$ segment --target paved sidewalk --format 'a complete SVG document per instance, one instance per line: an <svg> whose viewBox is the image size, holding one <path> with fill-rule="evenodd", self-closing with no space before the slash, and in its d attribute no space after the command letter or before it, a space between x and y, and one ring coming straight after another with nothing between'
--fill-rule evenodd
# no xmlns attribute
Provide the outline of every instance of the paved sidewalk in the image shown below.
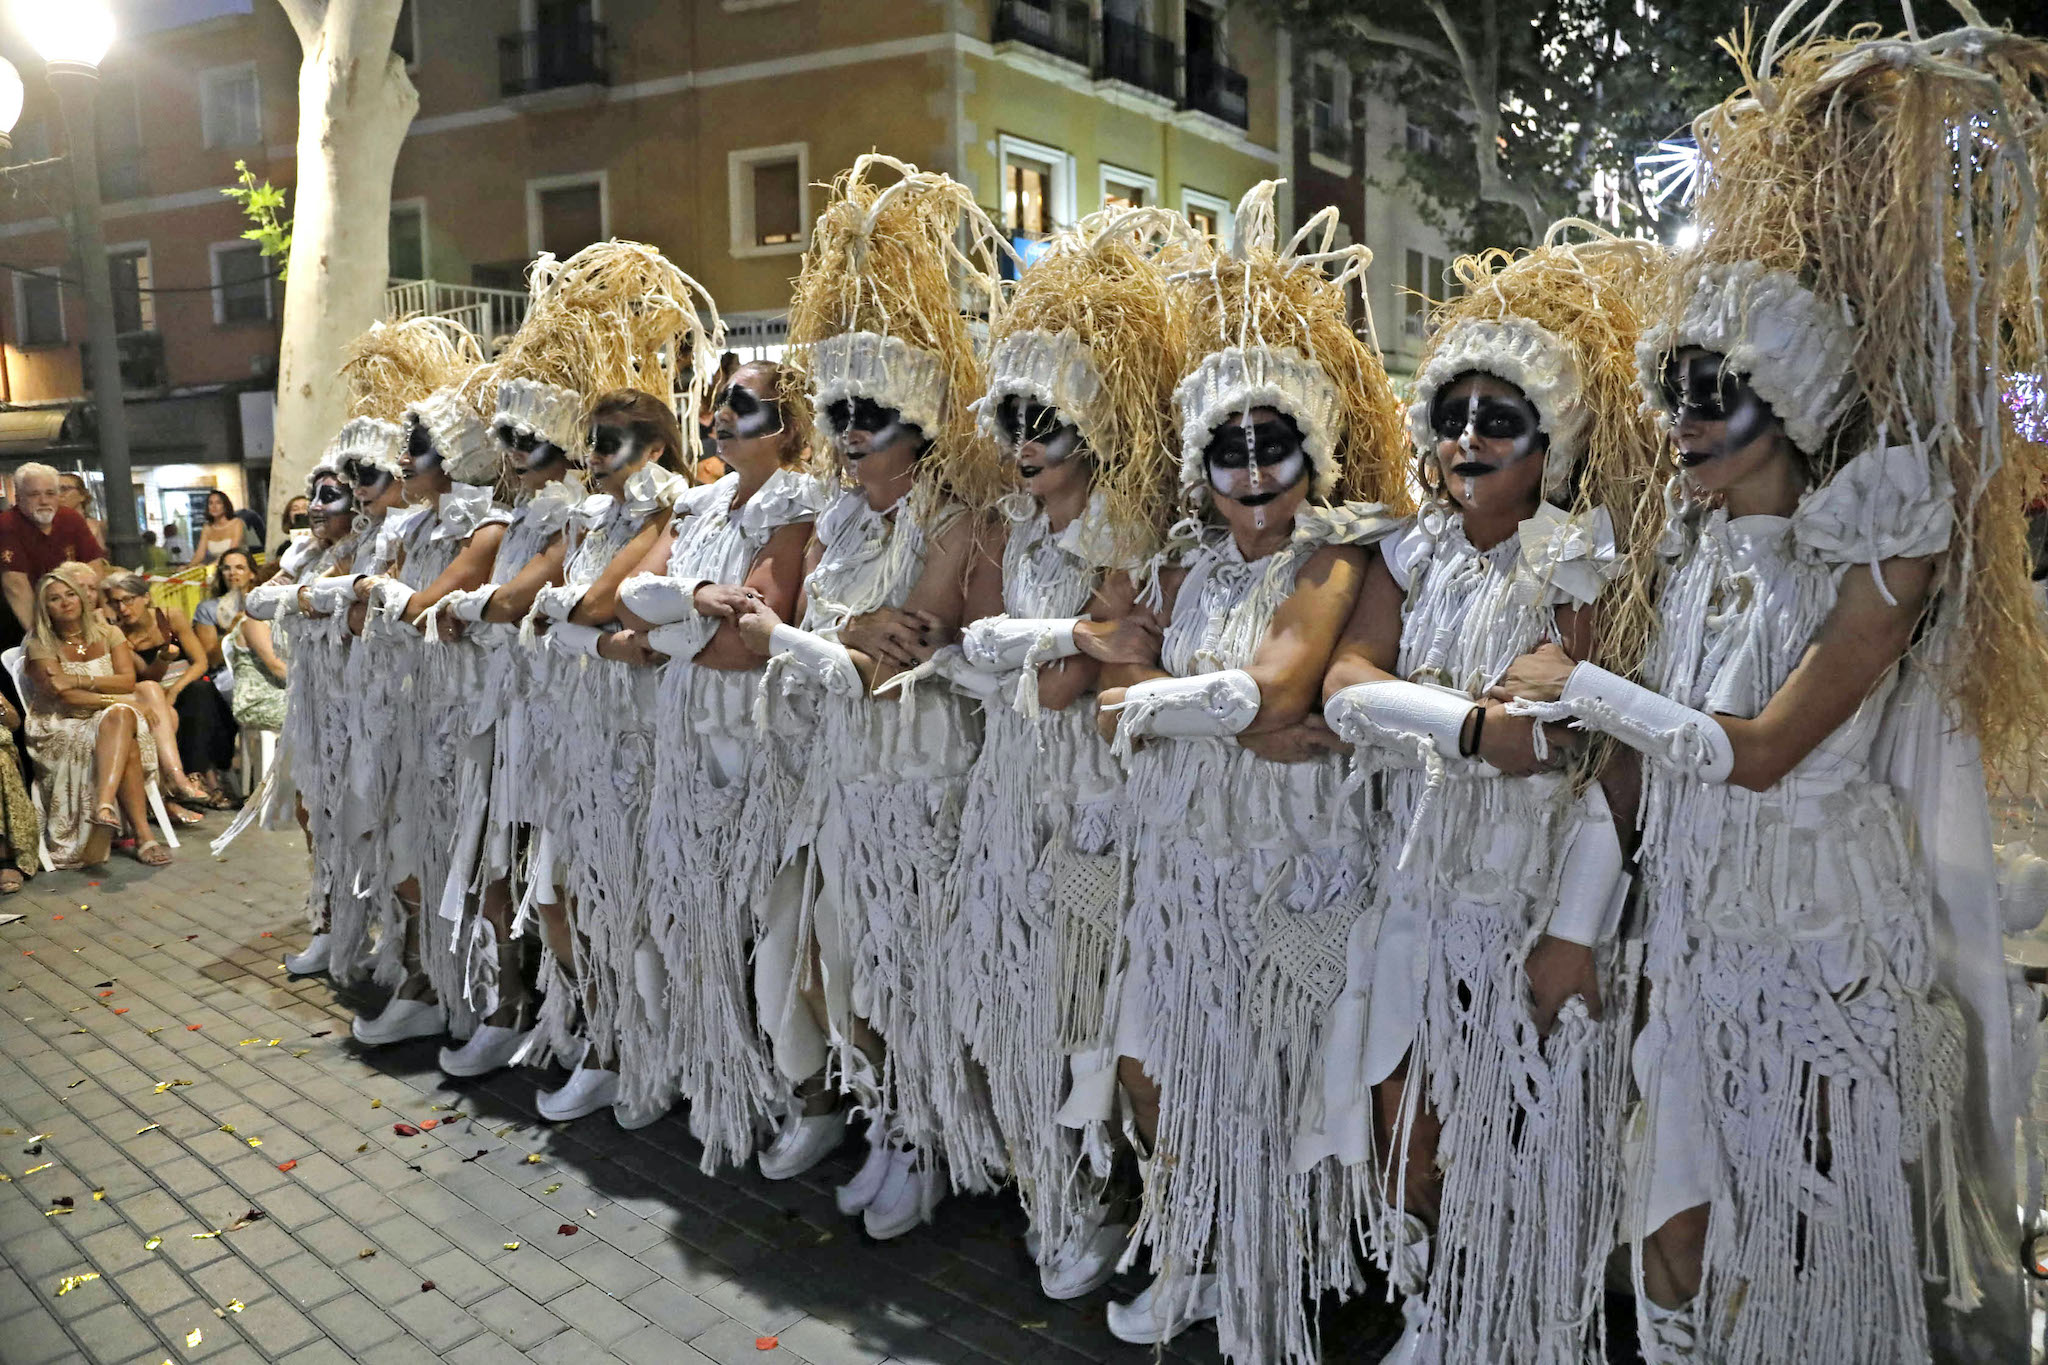
<svg viewBox="0 0 2048 1365"><path fill-rule="evenodd" d="M932 1226L879 1245L833 1208L830 1190L854 1169L850 1150L799 1181L773 1185L748 1172L698 1173L695 1145L677 1115L630 1135L602 1116L554 1126L533 1115L537 1072L508 1072L479 1083L444 1079L428 1043L365 1052L346 1037L351 1011L323 979L290 980L278 960L303 944L304 853L296 836L249 834L220 862L191 838L172 867L150 874L125 859L95 873L46 873L0 907L26 919L0 929L0 1173L0 1363L181 1361L446 1362L475 1365L616 1359L653 1365L1016 1362L1149 1361L1151 1350L1117 1343L1101 1324L1104 1301L1135 1291L1130 1279L1071 1305L1044 1300L1021 1242L1023 1223L1011 1197L947 1200ZM1375 1296L1322 1315L1328 1361L1371 1362L1398 1332L1398 1316ZM1214 1331L1200 1328L1170 1346L1169 1360L1216 1362Z"/></svg>

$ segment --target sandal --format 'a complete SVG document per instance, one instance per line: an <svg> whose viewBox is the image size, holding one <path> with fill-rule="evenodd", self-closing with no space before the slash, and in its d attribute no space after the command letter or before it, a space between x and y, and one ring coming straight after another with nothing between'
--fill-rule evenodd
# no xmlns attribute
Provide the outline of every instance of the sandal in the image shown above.
<svg viewBox="0 0 2048 1365"><path fill-rule="evenodd" d="M137 844L133 856L137 862L150 867L163 867L171 864L172 856L166 847L154 839Z"/></svg>
<svg viewBox="0 0 2048 1365"><path fill-rule="evenodd" d="M123 829L123 821L116 807L110 802L96 808L89 821L91 825L112 830L117 833Z"/></svg>
<svg viewBox="0 0 2048 1365"><path fill-rule="evenodd" d="M232 811L241 809L242 802L228 795L223 794L211 794L193 803L205 809L213 811Z"/></svg>
<svg viewBox="0 0 2048 1365"><path fill-rule="evenodd" d="M18 893L25 887L26 877L17 867L0 867L0 896L10 896Z"/></svg>
<svg viewBox="0 0 2048 1365"><path fill-rule="evenodd" d="M171 822L182 828L189 828L201 825L206 817L196 812L184 809L180 804L174 802L166 804L166 810Z"/></svg>

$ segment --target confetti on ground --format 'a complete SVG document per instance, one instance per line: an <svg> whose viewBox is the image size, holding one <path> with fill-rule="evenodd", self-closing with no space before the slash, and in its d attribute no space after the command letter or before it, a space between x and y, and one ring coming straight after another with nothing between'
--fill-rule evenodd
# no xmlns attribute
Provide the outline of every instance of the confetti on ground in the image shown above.
<svg viewBox="0 0 2048 1365"><path fill-rule="evenodd" d="M247 1144L252 1148L260 1148L263 1144L263 1139L259 1137L251 1137L246 1139Z"/></svg>
<svg viewBox="0 0 2048 1365"><path fill-rule="evenodd" d="M202 1024L198 1023L193 1023L186 1026L186 1031L198 1031L202 1028Z"/></svg>
<svg viewBox="0 0 2048 1365"><path fill-rule="evenodd" d="M550 1195L556 1192L562 1188L562 1182L557 1182L550 1185L543 1191L544 1195Z"/></svg>
<svg viewBox="0 0 2048 1365"><path fill-rule="evenodd" d="M378 1253L376 1248L362 1248L357 1254L358 1260L363 1260L375 1257Z"/></svg>
<svg viewBox="0 0 2048 1365"><path fill-rule="evenodd" d="M30 1168L23 1173L25 1175L32 1175L49 1168L54 1165L54 1162L46 1162Z"/></svg>
<svg viewBox="0 0 2048 1365"><path fill-rule="evenodd" d="M96 1202L104 1201L105 1197L105 1188L97 1188L92 1191L92 1199Z"/></svg>
<svg viewBox="0 0 2048 1365"><path fill-rule="evenodd" d="M66 1089L74 1089L85 1083L86 1078L81 1078L67 1084Z"/></svg>
<svg viewBox="0 0 2048 1365"><path fill-rule="evenodd" d="M432 1292L435 1288L435 1282L431 1280L422 1281L421 1288L421 1293Z"/></svg>
<svg viewBox="0 0 2048 1365"><path fill-rule="evenodd" d="M218 1238L221 1234L220 1230L217 1229L190 1235L192 1240L201 1240Z"/></svg>
<svg viewBox="0 0 2048 1365"><path fill-rule="evenodd" d="M369 1147L369 1142L364 1142L355 1149L358 1154L368 1151Z"/></svg>
<svg viewBox="0 0 2048 1365"><path fill-rule="evenodd" d="M228 1123L224 1123L219 1126L218 1131L230 1134L235 1134L237 1130L234 1124Z"/></svg>
<svg viewBox="0 0 2048 1365"><path fill-rule="evenodd" d="M291 1050L291 1055L295 1058L302 1058L308 1055L311 1050L306 1048L300 1048Z"/></svg>
<svg viewBox="0 0 2048 1365"><path fill-rule="evenodd" d="M330 1036L332 1030L322 1030L309 1035L310 1038L318 1038Z"/></svg>
<svg viewBox="0 0 2048 1365"><path fill-rule="evenodd" d="M99 1272L88 1271L75 1275L63 1276L56 1291L57 1296L63 1296L86 1283L99 1280L101 1276Z"/></svg>
<svg viewBox="0 0 2048 1365"><path fill-rule="evenodd" d="M142 1135L158 1129L162 1126L157 1123L152 1123L136 1130L136 1135Z"/></svg>
<svg viewBox="0 0 2048 1365"><path fill-rule="evenodd" d="M557 1230L559 1236L572 1236L577 1234L580 1230L578 1225L571 1223L562 1223Z"/></svg>
<svg viewBox="0 0 2048 1365"><path fill-rule="evenodd" d="M129 1007L118 1007L113 1012L114 1014L119 1015L129 1012Z"/></svg>
<svg viewBox="0 0 2048 1365"><path fill-rule="evenodd" d="M277 1169L281 1172L288 1172L296 1168L298 1161L294 1159L278 1164Z"/></svg>
<svg viewBox="0 0 2048 1365"><path fill-rule="evenodd" d="M164 1026L158 1026L145 1030L145 1036L152 1036L163 1031Z"/></svg>
<svg viewBox="0 0 2048 1365"><path fill-rule="evenodd" d="M161 1236L152 1236L144 1242L144 1249L151 1252L161 1246L162 1242Z"/></svg>
<svg viewBox="0 0 2048 1365"><path fill-rule="evenodd" d="M194 1328L187 1335L185 1339L185 1345L188 1350L195 1349L201 1344L203 1337L200 1329Z"/></svg>
<svg viewBox="0 0 2048 1365"><path fill-rule="evenodd" d="M74 1208L67 1206L62 1206L52 1208L44 1211L44 1216L49 1217L73 1214Z"/></svg>
<svg viewBox="0 0 2048 1365"><path fill-rule="evenodd" d="M439 1125L440 1120L432 1119L428 1119L422 1121L418 1126L420 1132L429 1131L435 1128Z"/></svg>
<svg viewBox="0 0 2048 1365"><path fill-rule="evenodd" d="M525 1158L525 1164L539 1164L543 1158L539 1153L528 1154Z"/></svg>
<svg viewBox="0 0 2048 1365"><path fill-rule="evenodd" d="M244 1304L238 1299L230 1301L225 1307L227 1311L237 1313L244 1311Z"/></svg>
<svg viewBox="0 0 2048 1365"><path fill-rule="evenodd" d="M755 1339L755 1349L762 1352L776 1350L779 1345L779 1336L760 1336Z"/></svg>
<svg viewBox="0 0 2048 1365"><path fill-rule="evenodd" d="M396 1135L403 1137L411 1137L420 1135L421 1129L409 1123L400 1122L393 1125L393 1130Z"/></svg>
<svg viewBox="0 0 2048 1365"><path fill-rule="evenodd" d="M273 937L272 931L262 931L260 937L268 938Z"/></svg>
<svg viewBox="0 0 2048 1365"><path fill-rule="evenodd" d="M107 990L100 992L99 998L108 998L115 993L111 990Z"/></svg>
<svg viewBox="0 0 2048 1365"><path fill-rule="evenodd" d="M238 1046L249 1046L263 1041L258 1038L245 1038L238 1043Z"/></svg>
<svg viewBox="0 0 2048 1365"><path fill-rule="evenodd" d="M377 1109L382 1108L384 1102L380 1099L372 1099L370 1106L373 1109Z"/></svg>
<svg viewBox="0 0 2048 1365"><path fill-rule="evenodd" d="M50 1201L54 1206L60 1206L68 1209L75 1206L75 1198L67 1195L54 1198Z"/></svg>
<svg viewBox="0 0 2048 1365"><path fill-rule="evenodd" d="M507 1251L514 1251L520 1248L521 1243L516 1241L502 1243L503 1249Z"/></svg>
<svg viewBox="0 0 2048 1365"><path fill-rule="evenodd" d="M235 1231L267 1218L267 1213L251 1208L224 1231Z"/></svg>

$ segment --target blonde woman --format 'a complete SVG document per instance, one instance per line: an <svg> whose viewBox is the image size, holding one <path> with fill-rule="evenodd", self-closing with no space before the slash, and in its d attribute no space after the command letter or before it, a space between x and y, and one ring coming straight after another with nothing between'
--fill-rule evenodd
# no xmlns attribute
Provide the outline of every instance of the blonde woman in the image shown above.
<svg viewBox="0 0 2048 1365"><path fill-rule="evenodd" d="M150 867L169 864L169 852L151 836L144 786L158 771L154 741L130 699L135 690L137 662L122 636L88 607L91 595L86 566L66 563L46 575L36 587L34 628L25 644L29 744L45 800L46 842L56 868L79 868L103 863L124 821L137 832L136 860Z"/></svg>

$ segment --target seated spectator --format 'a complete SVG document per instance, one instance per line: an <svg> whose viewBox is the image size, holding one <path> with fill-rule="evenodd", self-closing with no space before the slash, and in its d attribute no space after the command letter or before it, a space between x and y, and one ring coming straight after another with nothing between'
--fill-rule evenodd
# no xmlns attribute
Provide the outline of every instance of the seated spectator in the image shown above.
<svg viewBox="0 0 2048 1365"><path fill-rule="evenodd" d="M24 723L20 711L4 697L0 697L0 897L16 894L38 868L37 849L41 839L41 823L29 794L15 734Z"/></svg>
<svg viewBox="0 0 2048 1365"><path fill-rule="evenodd" d="M26 643L27 734L45 809L45 837L53 865L63 869L103 864L124 822L136 835L135 859L150 867L170 863L169 851L152 836L145 786L157 773L155 743L132 703L137 662L119 632L99 621L88 606L89 590L66 565L47 574L37 586L34 601L35 622Z"/></svg>
<svg viewBox="0 0 2048 1365"><path fill-rule="evenodd" d="M140 575L123 571L108 577L101 594L138 663L137 699L157 743L164 790L171 800L170 813L181 825L197 824L201 817L179 808L176 801L218 810L230 808L233 803L197 782L184 770L179 744L182 711L214 712L214 708L197 694L190 703L180 700L196 685L202 692L208 690L203 663L195 669L192 661L205 659L205 651L188 621L174 609L152 607L146 583ZM216 715L194 713L193 724L218 723Z"/></svg>
<svg viewBox="0 0 2048 1365"><path fill-rule="evenodd" d="M275 636L269 623L243 615L227 636L225 650L233 675L232 715L243 730L281 731L284 717L287 663L279 647L282 638Z"/></svg>
<svg viewBox="0 0 2048 1365"><path fill-rule="evenodd" d="M146 529L143 533L142 570L151 574L163 574L168 572L171 566L171 557L168 551L159 544L157 533Z"/></svg>
<svg viewBox="0 0 2048 1365"><path fill-rule="evenodd" d="M254 582L253 560L245 550L225 551L215 566L210 596L199 604L192 617L192 632L201 652L191 660L201 675L188 681L175 697L179 716L178 741L184 768L217 802L233 802L225 793L224 777L236 758L236 727L226 694L230 691L223 641L243 615L243 595Z"/></svg>
<svg viewBox="0 0 2048 1365"><path fill-rule="evenodd" d="M204 524L195 529L192 554L188 565L214 564L228 551L251 551L260 543L253 535L247 523L236 515L234 504L227 494L217 489L207 493Z"/></svg>

